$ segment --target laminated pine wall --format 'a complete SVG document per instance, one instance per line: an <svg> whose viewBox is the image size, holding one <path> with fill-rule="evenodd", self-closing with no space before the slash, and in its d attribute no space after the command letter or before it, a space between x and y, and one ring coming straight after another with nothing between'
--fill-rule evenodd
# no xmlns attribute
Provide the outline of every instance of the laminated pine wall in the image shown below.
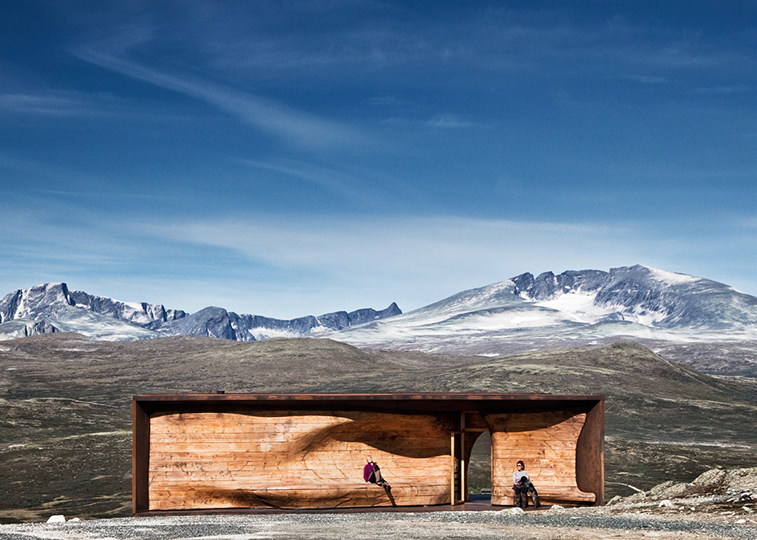
<svg viewBox="0 0 757 540"><path fill-rule="evenodd" d="M133 403L133 513L138 514L176 510L212 511L222 509L269 508L322 508L388 506L391 502L383 489L362 479L366 456L371 455L392 487L392 493L398 506L454 504L467 500L466 478L471 448L480 432L491 433L492 505L512 505L512 476L516 461L523 460L544 503L602 504L604 495L604 398L600 396L558 396L546 394L428 394L175 394L135 396Z"/></svg>
<svg viewBox="0 0 757 540"><path fill-rule="evenodd" d="M368 454L380 465L382 473L392 486L392 493L398 505L425 505L450 503L450 421L444 417L363 412L315 412L304 414L292 411L251 414L225 413L183 413L158 416L151 419L150 435L149 488L150 510L255 507L295 508L300 507L378 506L391 504L382 487L363 481L363 469Z"/></svg>
<svg viewBox="0 0 757 540"><path fill-rule="evenodd" d="M513 473L518 460L524 461L526 470L542 502L596 502L596 494L580 491L576 470L578 441L586 421L586 413L574 414L567 412L541 412L516 414L493 414L485 417L486 422L490 425L492 434L492 504L507 505L513 500Z"/></svg>

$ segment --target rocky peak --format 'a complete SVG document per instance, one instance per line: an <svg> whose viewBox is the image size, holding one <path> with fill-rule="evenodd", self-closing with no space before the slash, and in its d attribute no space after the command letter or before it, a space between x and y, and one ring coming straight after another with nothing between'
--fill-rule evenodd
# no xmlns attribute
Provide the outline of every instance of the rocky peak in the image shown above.
<svg viewBox="0 0 757 540"><path fill-rule="evenodd" d="M511 279L516 285L516 294L528 300L540 301L552 299L565 293L576 292L592 292L601 288L607 280L608 273L596 270L583 270L581 271L566 271L558 275L550 271L542 273L535 279L531 273L525 273Z"/></svg>
<svg viewBox="0 0 757 540"><path fill-rule="evenodd" d="M0 302L0 323L16 319L42 319L55 313L63 306L69 306L73 304L67 285L63 283L45 283L23 290L18 290L5 296Z"/></svg>

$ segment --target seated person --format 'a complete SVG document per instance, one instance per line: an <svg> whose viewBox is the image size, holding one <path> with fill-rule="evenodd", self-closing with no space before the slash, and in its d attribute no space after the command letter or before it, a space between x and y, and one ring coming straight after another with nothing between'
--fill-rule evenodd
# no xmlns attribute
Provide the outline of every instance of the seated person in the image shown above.
<svg viewBox="0 0 757 540"><path fill-rule="evenodd" d="M514 503L516 507L528 508L528 495L530 494L534 503L535 508L540 507L538 496L535 488L531 482L523 461L516 462L516 470L513 475Z"/></svg>
<svg viewBox="0 0 757 540"><path fill-rule="evenodd" d="M390 500L392 506L397 506L391 492L391 487L385 479L383 479L380 469L377 463L373 461L371 456L369 454L366 458L367 463L364 468L364 480L367 482L375 483L384 489Z"/></svg>

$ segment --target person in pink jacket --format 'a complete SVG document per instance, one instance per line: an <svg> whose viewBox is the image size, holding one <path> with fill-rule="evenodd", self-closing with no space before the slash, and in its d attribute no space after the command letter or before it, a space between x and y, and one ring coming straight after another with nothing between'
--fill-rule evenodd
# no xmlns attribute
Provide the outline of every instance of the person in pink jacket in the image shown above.
<svg viewBox="0 0 757 540"><path fill-rule="evenodd" d="M391 487L387 481L382 476L379 465L374 461L369 454L366 458L366 464L364 467L363 475L366 482L374 483L383 488L391 502L392 506L397 506L391 492Z"/></svg>

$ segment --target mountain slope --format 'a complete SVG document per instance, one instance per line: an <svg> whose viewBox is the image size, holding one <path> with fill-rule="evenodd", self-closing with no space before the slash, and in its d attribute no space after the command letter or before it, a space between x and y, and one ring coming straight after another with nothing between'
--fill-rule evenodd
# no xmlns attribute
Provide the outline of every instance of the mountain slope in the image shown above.
<svg viewBox="0 0 757 540"><path fill-rule="evenodd" d="M282 320L252 315L240 315L218 307L208 307L190 315L183 311L167 309L161 304L128 303L69 289L65 283L48 283L8 294L0 300L0 340L46 333L63 332L76 332L89 337L114 341L144 339L175 335L200 335L242 341L252 341L274 336L296 337L329 330L340 330L350 326L401 314L399 307L394 303L382 311L366 308L347 313L343 311L289 320Z"/></svg>
<svg viewBox="0 0 757 540"><path fill-rule="evenodd" d="M601 344L627 338L653 343L713 343L725 341L757 341L757 298L711 280L638 265L604 270L567 271L558 275L548 271L535 277L529 273L483 287L464 291L404 315L394 302L384 310L362 309L348 313L344 311L287 320L230 312L221 307L209 307L192 314L179 310L170 310L159 304L127 303L78 291L69 291L65 284L47 284L11 293L0 300L0 339L69 330L100 339L128 340L177 335L201 335L246 342L277 337L327 337L364 347L402 349L460 354L498 355L545 348Z"/></svg>
<svg viewBox="0 0 757 540"><path fill-rule="evenodd" d="M704 342L757 339L757 298L739 292L726 285L705 279L638 265L613 269L608 272L593 270L564 272L558 276L548 271L536 277L528 273L491 285L462 292L420 309L389 319L328 334L332 338L360 346L471 354L500 354L549 347L598 343L620 337L671 342Z"/></svg>
<svg viewBox="0 0 757 540"><path fill-rule="evenodd" d="M550 272L535 278L528 273L512 279L520 296L539 305L548 306L586 318L595 323L609 318L633 322L658 328L679 329L677 328L738 331L757 324L757 298L739 292L726 285L702 278L637 265L632 267L615 268L608 273L598 271L568 272L556 276Z"/></svg>
<svg viewBox="0 0 757 540"><path fill-rule="evenodd" d="M69 331L76 332L99 339L116 340L144 339L155 336L149 329L164 322L186 316L183 311L166 310L162 305L124 303L104 297L90 295L80 291L70 291L65 283L55 284L49 283L13 292L0 299L0 337L20 337L42 333L65 332Z"/></svg>

